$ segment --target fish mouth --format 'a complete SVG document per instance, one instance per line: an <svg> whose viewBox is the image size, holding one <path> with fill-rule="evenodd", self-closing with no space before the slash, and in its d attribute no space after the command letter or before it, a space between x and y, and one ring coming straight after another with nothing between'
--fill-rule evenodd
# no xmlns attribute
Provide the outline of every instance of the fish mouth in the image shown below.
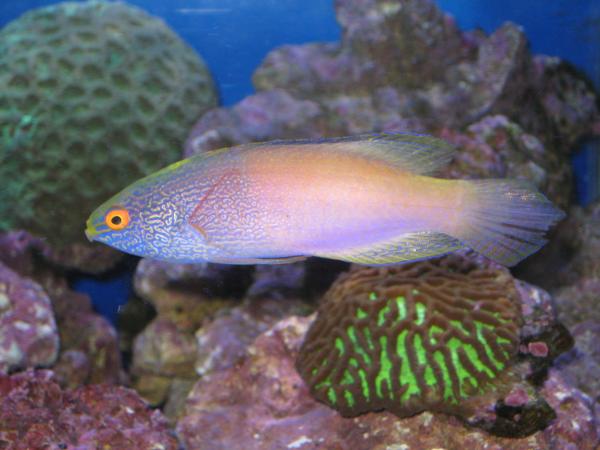
<svg viewBox="0 0 600 450"><path fill-rule="evenodd" d="M93 224L91 219L86 220L86 228L84 231L86 237L90 242L94 241L97 236L102 233L102 232L97 229Z"/></svg>
<svg viewBox="0 0 600 450"><path fill-rule="evenodd" d="M97 236L98 232L94 229L88 226L85 230L84 232L87 239L91 242L94 240L95 236Z"/></svg>
<svg viewBox="0 0 600 450"><path fill-rule="evenodd" d="M84 232L89 242L92 242L97 234L97 232L96 231L92 229L86 228Z"/></svg>

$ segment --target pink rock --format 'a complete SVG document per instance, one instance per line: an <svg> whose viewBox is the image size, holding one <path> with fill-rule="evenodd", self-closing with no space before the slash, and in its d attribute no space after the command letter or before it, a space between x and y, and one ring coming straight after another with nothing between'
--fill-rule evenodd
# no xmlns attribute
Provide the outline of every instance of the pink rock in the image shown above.
<svg viewBox="0 0 600 450"><path fill-rule="evenodd" d="M487 117L470 125L465 132L459 132L449 129L444 130L440 135L460 149L456 157L448 167L444 170L444 174L453 178L476 177L505 177L529 180L561 207L566 207L570 201L571 170L567 160L551 152L539 138L527 133L521 126L501 114Z"/></svg>
<svg viewBox="0 0 600 450"><path fill-rule="evenodd" d="M560 231L561 248L563 256L562 264L556 268L559 285L554 291L559 318L568 326L573 327L580 322L589 321L600 323L600 310L597 306L597 300L600 295L600 203L599 200L585 208L573 207L570 211L570 216Z"/></svg>
<svg viewBox="0 0 600 450"><path fill-rule="evenodd" d="M528 394L526 390L519 387L514 389L505 397L504 401L506 405L514 407L524 406L529 400Z"/></svg>
<svg viewBox="0 0 600 450"><path fill-rule="evenodd" d="M57 348L60 337L60 352L68 354L60 356L59 379L64 386L75 386L82 382L88 383L107 382L114 383L122 379L121 364L121 357L118 346L116 331L108 321L93 311L90 299L86 295L74 292L69 287L63 271L54 266L47 261L49 249L45 243L25 232L16 231L0 234L0 259L22 275L30 277L42 286L37 288L47 303L49 297L51 304L45 306L51 317L51 324L40 309L38 317L34 311L24 311L26 317L25 322L29 323L33 320L46 321L53 331L55 342L49 344ZM45 362L35 362L30 365L51 365L56 359L56 353ZM45 350L40 348L38 351L52 353L49 347ZM24 324L20 324L22 331L26 331ZM16 290L17 295L21 295L22 291ZM46 333L49 327L44 326Z"/></svg>
<svg viewBox="0 0 600 450"><path fill-rule="evenodd" d="M249 356L239 365L226 370L211 373L199 380L189 396L183 416L178 422L176 430L185 447L191 450L276 450L288 448L300 448L304 450L332 449L359 450L397 446L409 448L472 448L529 450L533 448L561 448L594 449L598 442L590 401L577 390L565 384L552 373L544 391L544 398L556 408L563 408L565 412L557 410L558 418L547 428L525 439L511 439L492 436L483 431L467 427L454 417L426 412L406 419L400 419L388 413L371 413L347 420L311 398L306 387L294 369L294 361L311 318L291 317L280 322L257 338L248 351Z"/></svg>
<svg viewBox="0 0 600 450"><path fill-rule="evenodd" d="M0 375L0 442L4 447L17 450L67 449L95 449L100 448L123 449L157 449L174 450L178 448L177 441L168 428L167 421L160 412L151 410L133 390L111 385L97 385L81 387L74 390L62 390L50 371L29 371L11 376Z"/></svg>
<svg viewBox="0 0 600 450"><path fill-rule="evenodd" d="M538 55L533 58L533 75L534 85L540 97L540 102L546 113L547 123L536 125L547 129L552 129L565 140L562 151L568 152L578 136L595 133L595 125L599 119L597 97L587 80L576 75L577 70L568 63L558 58L544 55Z"/></svg>
<svg viewBox="0 0 600 450"><path fill-rule="evenodd" d="M590 449L597 449L600 444L600 423L596 422L593 406L595 402L589 397L566 382L557 370L552 369L543 389L544 396L557 415L555 422L544 432L539 441L541 446L538 448L575 449L579 450Z"/></svg>
<svg viewBox="0 0 600 450"><path fill-rule="evenodd" d="M54 270L58 267L69 270L74 269L90 273L101 273L111 268L122 258L122 254L106 246L92 246L88 244L76 243L60 248L53 248L43 238L34 236L25 231L19 230L0 233L0 260L16 271L24 275L32 276L34 271L39 272L40 266L46 266L46 269Z"/></svg>
<svg viewBox="0 0 600 450"><path fill-rule="evenodd" d="M210 111L199 120L192 130L185 146L185 156L190 156L199 152L248 142L282 138L321 137L323 131L319 125L322 112L320 107L314 102L307 100L297 100L285 91L276 89L247 97L231 109L222 108Z"/></svg>
<svg viewBox="0 0 600 450"><path fill-rule="evenodd" d="M249 347L256 337L271 327L278 321L287 316L309 312L306 304L289 298L285 299L281 298L270 299L266 298L247 299L243 305L232 309L197 331L196 336L198 348L195 365L197 375L203 376L214 371L218 371L230 368L238 364L247 356Z"/></svg>
<svg viewBox="0 0 600 450"><path fill-rule="evenodd" d="M558 313L561 320L571 328L584 321L588 320L600 322L600 311L596 304L598 298L600 298L600 279L595 276L583 277L571 284L566 285L556 290L555 295ZM600 269L600 259L596 263Z"/></svg>
<svg viewBox="0 0 600 450"><path fill-rule="evenodd" d="M58 355L59 345L59 337L50 299L38 284L26 278L21 277L0 262L0 373L31 367L49 366L54 363Z"/></svg>
<svg viewBox="0 0 600 450"><path fill-rule="evenodd" d="M571 330L575 343L575 347L569 352L561 357L557 362L557 370L559 370L562 377L572 385L577 387L592 397L598 399L600 395L600 322L589 320L576 324Z"/></svg>
<svg viewBox="0 0 600 450"><path fill-rule="evenodd" d="M534 356L539 357L545 357L547 356L549 352L547 344L544 342L532 342L528 343L527 348L528 352Z"/></svg>
<svg viewBox="0 0 600 450"><path fill-rule="evenodd" d="M61 352L74 352L60 357L60 380L70 386L74 386L81 381L85 383L119 383L123 378L121 359L116 330L105 318L92 311L89 298L85 295L72 292L65 292L62 296L53 298L57 317L61 340ZM82 368L88 368L87 377L83 378Z"/></svg>
<svg viewBox="0 0 600 450"><path fill-rule="evenodd" d="M159 317L152 322L135 339L133 353L132 373L138 376L145 374L173 377L195 378L194 363L197 347L193 334L180 331L176 324L168 320Z"/></svg>
<svg viewBox="0 0 600 450"><path fill-rule="evenodd" d="M87 383L91 376L91 363L87 354L80 350L67 350L62 352L61 353L59 359L52 368L56 379L62 387L69 388L75 388Z"/></svg>
<svg viewBox="0 0 600 450"><path fill-rule="evenodd" d="M134 280L135 290L139 296L153 305L159 317L173 323L180 332L186 333L191 336L204 322L210 318L220 309L230 307L235 303L235 298L241 296L251 281L251 268L230 265L208 264L171 264L159 261L144 259L138 265Z"/></svg>

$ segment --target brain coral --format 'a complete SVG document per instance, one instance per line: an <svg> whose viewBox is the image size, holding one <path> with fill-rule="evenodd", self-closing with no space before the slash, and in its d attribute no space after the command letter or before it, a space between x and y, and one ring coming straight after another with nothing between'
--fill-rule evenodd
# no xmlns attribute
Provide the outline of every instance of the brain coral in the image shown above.
<svg viewBox="0 0 600 450"><path fill-rule="evenodd" d="M504 395L511 379L510 362L518 353L519 331L521 318L517 292L512 278L507 271L482 268L457 257L450 257L440 260L386 268L359 268L341 276L326 294L319 308L317 318L307 333L297 361L297 369L317 399L338 410L345 417L371 411L386 409L400 416L407 416L426 410L463 414L471 412L466 405L485 394Z"/></svg>
<svg viewBox="0 0 600 450"><path fill-rule="evenodd" d="M85 218L100 202L134 180L178 158L188 129L201 113L217 104L213 81L200 58L161 21L136 8L121 3L91 2L63 3L29 12L0 30L0 143L0 229L23 228L46 237L54 244L69 243L81 238Z"/></svg>

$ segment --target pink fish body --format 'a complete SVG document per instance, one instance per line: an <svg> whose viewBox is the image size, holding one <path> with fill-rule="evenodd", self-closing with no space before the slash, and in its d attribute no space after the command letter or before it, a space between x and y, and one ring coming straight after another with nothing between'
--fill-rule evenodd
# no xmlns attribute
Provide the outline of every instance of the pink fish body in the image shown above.
<svg viewBox="0 0 600 450"><path fill-rule="evenodd" d="M239 146L190 158L136 182L96 210L88 222L87 236L138 255L183 262L206 261L229 263L275 263L288 262L309 256L319 256L372 265L391 264L437 256L467 246L505 265L513 265L544 245L544 232L563 215L541 193L517 180L447 180L428 176L449 161L454 150L444 141L427 136L406 134L382 134L310 141L283 141ZM105 226L106 217L116 208L122 208L131 220L126 227L117 231Z"/></svg>

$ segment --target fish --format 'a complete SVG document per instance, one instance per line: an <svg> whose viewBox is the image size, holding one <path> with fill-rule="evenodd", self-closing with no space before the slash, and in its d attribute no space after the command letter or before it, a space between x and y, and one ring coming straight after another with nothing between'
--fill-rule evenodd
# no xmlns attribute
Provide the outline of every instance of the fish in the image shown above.
<svg viewBox="0 0 600 450"><path fill-rule="evenodd" d="M455 152L454 147L443 140L429 135L405 133L380 133L324 139L277 141L247 144L206 152L175 163L133 183L98 207L87 220L85 234L90 241L98 241L130 254L170 262L240 264L280 264L298 261L314 256L373 266L397 264L440 256L464 248L469 248L500 264L511 267L538 250L546 243L545 232L565 214L533 186L524 181L509 179L446 179L431 176L450 162Z"/></svg>

